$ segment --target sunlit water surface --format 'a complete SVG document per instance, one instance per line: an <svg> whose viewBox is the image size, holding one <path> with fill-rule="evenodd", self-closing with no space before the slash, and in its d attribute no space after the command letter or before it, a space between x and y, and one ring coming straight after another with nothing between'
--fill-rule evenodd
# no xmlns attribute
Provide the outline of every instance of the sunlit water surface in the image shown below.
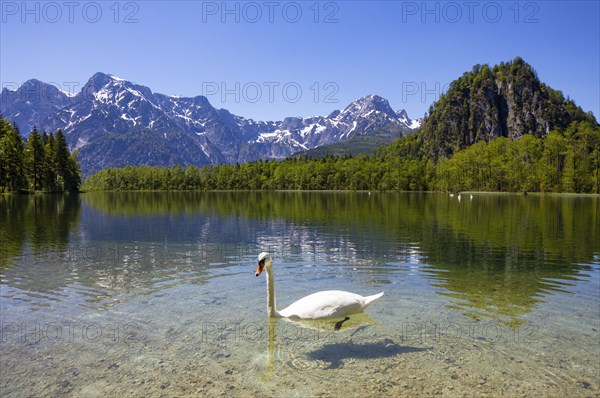
<svg viewBox="0 0 600 398"><path fill-rule="evenodd" d="M600 348L600 198L591 196L462 195L461 200L440 194L330 193L91 193L78 196L0 196L0 224L1 396L267 396L415 396L446 395L599 396ZM317 290L341 289L365 295L386 292L364 315L352 317L335 332L335 322L301 323L266 318L266 279L253 277L259 251L273 253L278 308Z"/></svg>

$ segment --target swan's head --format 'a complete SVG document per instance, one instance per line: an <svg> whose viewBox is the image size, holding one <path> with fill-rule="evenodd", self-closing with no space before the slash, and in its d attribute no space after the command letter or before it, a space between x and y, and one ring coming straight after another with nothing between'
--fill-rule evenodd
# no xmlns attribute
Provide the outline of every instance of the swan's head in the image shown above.
<svg viewBox="0 0 600 398"><path fill-rule="evenodd" d="M257 278L261 273L265 267L265 266L270 267L272 259L270 254L266 252L263 252L259 254L258 259L258 266L255 274Z"/></svg>

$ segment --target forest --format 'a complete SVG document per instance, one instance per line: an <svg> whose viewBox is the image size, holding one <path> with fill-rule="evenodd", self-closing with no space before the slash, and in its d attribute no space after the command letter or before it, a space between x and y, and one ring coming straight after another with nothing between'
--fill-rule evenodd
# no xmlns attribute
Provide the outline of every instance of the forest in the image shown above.
<svg viewBox="0 0 600 398"><path fill-rule="evenodd" d="M185 168L177 165L170 167L131 166L103 170L89 177L82 186L83 190L266 190L323 190L444 191L555 192L600 193L600 127L586 121L572 122L564 131L553 130L539 138L529 133L517 139L498 137L488 142L480 141L455 153L451 157L435 160L426 154L421 136L413 133L399 139L370 155L346 156L326 156L316 159L299 156L279 161L262 161L233 165L189 166Z"/></svg>
<svg viewBox="0 0 600 398"><path fill-rule="evenodd" d="M78 192L81 184L81 175L79 165L77 161L77 152L70 153L64 134L59 130L54 134L40 133L34 128L24 143L17 125L11 125L7 119L0 119L0 192Z"/></svg>

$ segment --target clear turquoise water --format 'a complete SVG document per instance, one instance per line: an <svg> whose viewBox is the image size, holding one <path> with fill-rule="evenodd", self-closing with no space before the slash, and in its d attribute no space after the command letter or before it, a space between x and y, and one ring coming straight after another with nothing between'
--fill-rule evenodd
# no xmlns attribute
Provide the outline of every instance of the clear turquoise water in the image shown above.
<svg viewBox="0 0 600 398"><path fill-rule="evenodd" d="M291 193L93 193L77 196L0 196L1 234L0 283L2 396L195 396L199 395L254 396L309 396L454 395L597 396L600 349L600 197L475 194L472 200L464 193L461 201L441 194ZM270 321L266 315L266 282L254 276L257 253L267 250L273 253L278 307L282 308L304 295L321 290L340 289L366 295L384 291L386 295L360 316L351 318L336 332L332 322L301 324L284 320Z"/></svg>

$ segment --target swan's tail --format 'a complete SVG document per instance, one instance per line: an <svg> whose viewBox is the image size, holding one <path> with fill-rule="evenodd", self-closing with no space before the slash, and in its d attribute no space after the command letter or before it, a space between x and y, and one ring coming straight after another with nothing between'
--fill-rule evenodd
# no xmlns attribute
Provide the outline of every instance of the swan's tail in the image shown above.
<svg viewBox="0 0 600 398"><path fill-rule="evenodd" d="M364 308L368 307L370 304L384 295L384 292L380 292L382 293L374 294L376 295L366 296L365 299L364 304Z"/></svg>

